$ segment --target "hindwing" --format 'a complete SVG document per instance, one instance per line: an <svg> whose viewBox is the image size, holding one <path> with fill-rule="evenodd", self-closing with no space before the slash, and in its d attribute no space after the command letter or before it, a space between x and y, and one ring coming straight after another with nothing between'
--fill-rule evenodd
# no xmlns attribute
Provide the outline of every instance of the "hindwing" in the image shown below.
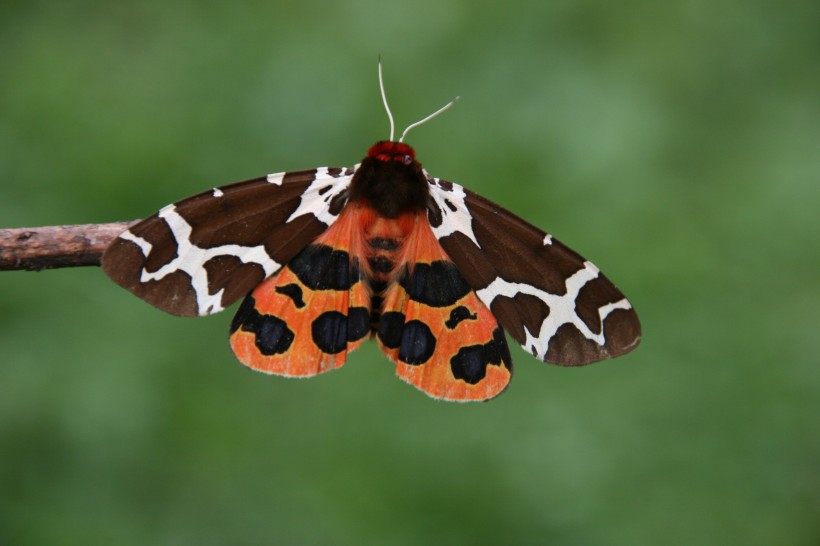
<svg viewBox="0 0 820 546"><path fill-rule="evenodd" d="M345 363L347 355L371 335L370 296L361 275L358 259L350 248L356 239L354 214L347 208L338 221L315 241L306 247L275 275L262 283L244 300L231 325L231 347L238 359L247 366L262 372L293 377L307 377L337 368Z"/></svg>
<svg viewBox="0 0 820 546"><path fill-rule="evenodd" d="M485 400L495 397L505 389L511 379L512 363L504 332L492 314L471 289L454 263L448 259L430 230L426 218L420 217L406 243L405 260L397 272L397 277L387 289L378 330L379 346L396 365L397 375L434 398L457 401Z"/></svg>

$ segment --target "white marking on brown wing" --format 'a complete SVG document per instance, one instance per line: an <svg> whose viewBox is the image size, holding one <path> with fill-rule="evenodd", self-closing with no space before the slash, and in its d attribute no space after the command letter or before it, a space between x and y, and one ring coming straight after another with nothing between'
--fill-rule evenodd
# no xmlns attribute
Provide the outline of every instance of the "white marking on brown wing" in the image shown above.
<svg viewBox="0 0 820 546"><path fill-rule="evenodd" d="M267 182L276 185L281 185L284 177L286 173L284 171L279 173L275 173L267 175Z"/></svg>
<svg viewBox="0 0 820 546"><path fill-rule="evenodd" d="M543 244L544 246L551 245L552 243L552 236L549 234L545 234L545 236L543 240Z"/></svg>
<svg viewBox="0 0 820 546"><path fill-rule="evenodd" d="M578 315L576 309L576 300L581 289L589 282L599 276L599 269L587 260L583 268L577 271L565 280L566 291L564 295L553 294L525 283L510 282L498 277L486 287L477 291L478 298L489 308L493 301L498 296L513 298L520 293L538 298L548 306L549 312L542 322L539 331L534 334L524 328L526 338L523 347L541 360L546 357L551 340L562 324L571 324L586 338L595 342L602 347L606 342L603 322L610 313L617 309L631 309L630 303L625 299L598 307L598 314L601 325L600 334L594 333Z"/></svg>
<svg viewBox="0 0 820 546"><path fill-rule="evenodd" d="M221 197L225 194L218 188L214 188L213 191L213 197Z"/></svg>
<svg viewBox="0 0 820 546"><path fill-rule="evenodd" d="M425 172L430 188L430 193L441 213L441 225L432 228L435 236L439 240L455 232L461 233L473 241L477 247L481 248L475 236L472 226L473 219L465 202L466 194L462 186L452 183L452 189L446 191L439 183L440 179L432 177ZM454 211L450 205L456 209Z"/></svg>
<svg viewBox="0 0 820 546"><path fill-rule="evenodd" d="M354 170L350 175L335 176L329 175L327 167L317 168L316 176L307 189L302 193L300 202L297 208L285 222L290 222L294 219L303 215L311 214L318 220L329 226L333 224L339 215L331 213L329 209L333 199L348 189Z"/></svg>
<svg viewBox="0 0 820 546"><path fill-rule="evenodd" d="M221 300L224 288L213 294L208 293L208 273L203 265L213 258L219 256L233 256L245 263L255 263L262 267L267 278L282 266L270 257L263 245L247 246L231 244L208 248L202 248L195 245L190 241L192 230L190 225L176 210L173 204L163 208L158 214L167 224L177 244L177 256L154 273L142 269L140 282L160 281L170 274L180 271L187 273L191 279L191 285L195 292L199 316L210 314L223 310ZM123 237L119 236L140 246L147 259L151 249L150 244L143 240L148 245L147 249L135 238Z"/></svg>
<svg viewBox="0 0 820 546"><path fill-rule="evenodd" d="M135 235L128 230L127 230L119 235L119 238L132 242L137 245L140 249L144 257L147 257L151 251L153 245L149 242L143 238Z"/></svg>

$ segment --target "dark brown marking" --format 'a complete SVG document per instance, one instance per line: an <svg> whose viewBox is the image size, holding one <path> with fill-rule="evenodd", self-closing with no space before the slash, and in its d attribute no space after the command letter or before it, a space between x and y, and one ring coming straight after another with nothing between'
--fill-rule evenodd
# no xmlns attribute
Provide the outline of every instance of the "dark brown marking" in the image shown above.
<svg viewBox="0 0 820 546"><path fill-rule="evenodd" d="M140 249L132 242L117 238L110 245L103 257L103 266L110 278L136 295L149 303L178 316L198 316L198 308L195 293L191 285L191 277L183 271L176 271L157 281L141 282L142 267L145 259Z"/></svg>
<svg viewBox="0 0 820 546"><path fill-rule="evenodd" d="M428 201L427 206L427 212L428 220L432 228L436 228L442 224L443 218L442 213L438 205L435 200L431 197Z"/></svg>
<svg viewBox="0 0 820 546"><path fill-rule="evenodd" d="M501 324L512 324L506 331L520 344L525 343L526 339L525 329L535 336L539 332L543 321L549 315L550 309L543 301L534 296L523 294L517 294L512 298L499 296L494 299L491 306L491 311Z"/></svg>
<svg viewBox="0 0 820 546"><path fill-rule="evenodd" d="M570 366L585 365L611 356L603 348L593 341L588 339L581 334L573 324L562 324L551 339L545 360L559 365Z"/></svg>
<svg viewBox="0 0 820 546"><path fill-rule="evenodd" d="M280 264L286 263L293 258L311 242L322 233L327 226L310 215L302 215L285 224L280 226L268 235L264 242L266 252Z"/></svg>
<svg viewBox="0 0 820 546"><path fill-rule="evenodd" d="M146 229L142 230L138 235L153 245L145 261L143 267L149 272L155 272L172 261L178 254L178 245L170 229L165 220L155 215L150 218L157 219L148 224ZM131 242L127 244L135 244Z"/></svg>
<svg viewBox="0 0 820 546"><path fill-rule="evenodd" d="M543 245L543 239L533 243L531 234L529 235L518 226L502 220L503 218L496 219L478 215L473 223L474 233L487 259L495 268L496 274L510 282L531 284L552 294L561 295L566 293L566 279L583 267L583 259L571 250L554 240L552 245Z"/></svg>
<svg viewBox="0 0 820 546"><path fill-rule="evenodd" d="M598 277L587 282L581 289L576 299L576 312L581 319L590 329L594 334L600 334L602 326L600 321L599 308L609 303L613 303L622 300L623 296L603 275L599 273Z"/></svg>
<svg viewBox="0 0 820 546"><path fill-rule="evenodd" d="M605 343L605 349L612 358L626 353L637 347L641 340L640 322L634 310L615 309L611 312L604 321Z"/></svg>
<svg viewBox="0 0 820 546"><path fill-rule="evenodd" d="M263 178L221 187L224 196L213 200L213 189L175 204L175 210L192 228L191 243L201 248L208 248L230 244L253 246L263 243L268 237L275 236L282 237L282 228L300 203L302 194L315 178L316 170L285 173L281 185L271 184ZM278 261L282 261L278 256L273 257Z"/></svg>
<svg viewBox="0 0 820 546"><path fill-rule="evenodd" d="M328 205L328 213L338 216L341 212L347 203L348 199L348 191L344 190L333 197Z"/></svg>
<svg viewBox="0 0 820 546"><path fill-rule="evenodd" d="M243 263L238 257L227 255L220 255L211 259L202 266L207 273L209 294L215 294L220 290L224 290L222 297L223 307L245 296L249 291L248 287L257 285L263 281L265 277L264 269L259 265L254 263Z"/></svg>

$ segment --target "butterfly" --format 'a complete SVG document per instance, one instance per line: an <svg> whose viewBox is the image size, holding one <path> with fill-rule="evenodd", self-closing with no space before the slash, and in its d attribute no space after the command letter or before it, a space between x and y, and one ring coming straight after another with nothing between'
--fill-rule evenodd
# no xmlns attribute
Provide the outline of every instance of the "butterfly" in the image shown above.
<svg viewBox="0 0 820 546"><path fill-rule="evenodd" d="M434 398L455 401L483 401L499 395L511 381L512 363L506 333L539 360L566 366L584 365L631 351L640 341L640 321L628 300L593 264L551 236L494 203L450 181L431 176L417 160L413 148L403 142L408 131L449 108L454 101L406 129L396 142L379 63L380 88L391 126L390 138L371 146L362 162L351 168L325 167L275 174L215 188L167 206L118 235L102 256L102 268L114 281L147 302L177 316L213 315L243 298L230 327L230 348L244 365L265 373L291 377L308 377L343 366L349 354L371 336L396 367L396 375Z"/></svg>

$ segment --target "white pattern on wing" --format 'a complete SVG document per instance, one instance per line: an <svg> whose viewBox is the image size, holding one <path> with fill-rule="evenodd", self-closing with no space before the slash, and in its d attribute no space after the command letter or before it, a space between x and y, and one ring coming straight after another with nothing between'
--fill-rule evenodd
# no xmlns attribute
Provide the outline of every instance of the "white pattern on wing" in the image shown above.
<svg viewBox="0 0 820 546"><path fill-rule="evenodd" d="M329 175L327 167L317 168L315 178L301 196L301 200L297 208L285 222L290 222L297 217L307 214L311 214L318 220L329 226L333 224L339 215L331 213L329 209L333 199L348 189L355 170L348 174L336 176Z"/></svg>
<svg viewBox="0 0 820 546"><path fill-rule="evenodd" d="M568 277L565 283L567 292L562 295L552 294L525 283L510 282L498 277L483 289L477 291L478 298L489 308L496 297L514 298L517 294L533 295L549 307L549 313L542 323L536 336L524 328L526 340L522 347L543 361L547 354L551 340L562 324L571 324L586 338L604 347L606 341L603 326L604 319L615 309L631 309L630 303L625 299L598 307L598 312L601 325L600 334L593 333L576 312L576 300L581 289L590 281L598 277L599 271L591 262L586 261L583 268Z"/></svg>
<svg viewBox="0 0 820 546"><path fill-rule="evenodd" d="M190 238L192 229L189 223L175 210L175 205L171 204L160 210L158 216L166 222L177 244L177 256L159 269L153 272L142 269L140 281L144 283L151 281L158 281L171 274L181 270L191 276L191 286L195 292L199 316L206 315L222 311L221 300L224 288L213 294L209 294L208 285L208 273L204 266L211 259L218 256L233 256L245 263L254 263L262 266L266 278L281 268L281 264L272 259L266 251L264 245L246 246L231 244L208 248L202 248L192 244ZM151 244L127 231L119 236L134 243L139 246L146 259L151 251Z"/></svg>
<svg viewBox="0 0 820 546"><path fill-rule="evenodd" d="M267 182L276 185L281 185L284 177L286 173L284 171L279 173L273 173L266 176Z"/></svg>
<svg viewBox="0 0 820 546"><path fill-rule="evenodd" d="M466 193L461 185L447 182L452 185L452 189L444 189L440 183L440 179L432 177L424 171L430 188L430 193L441 213L441 224L432 228L434 234L439 240L455 232L461 233L470 239L477 247L481 248L473 232L472 223L473 219L465 202Z"/></svg>
<svg viewBox="0 0 820 546"><path fill-rule="evenodd" d="M153 246L152 244L143 238L135 235L128 230L127 230L119 235L119 238L132 242L137 245L140 249L144 257L147 257L151 251Z"/></svg>

